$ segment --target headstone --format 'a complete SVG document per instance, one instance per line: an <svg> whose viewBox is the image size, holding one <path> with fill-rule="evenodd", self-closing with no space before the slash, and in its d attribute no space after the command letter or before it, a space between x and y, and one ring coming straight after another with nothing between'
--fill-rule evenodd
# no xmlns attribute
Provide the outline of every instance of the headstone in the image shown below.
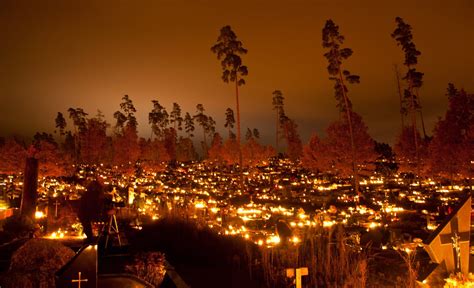
<svg viewBox="0 0 474 288"><path fill-rule="evenodd" d="M180 288L190 288L176 271L174 267L167 261L165 259L166 276L169 277L175 287Z"/></svg>
<svg viewBox="0 0 474 288"><path fill-rule="evenodd" d="M68 288L72 287L77 288L97 288L97 245L87 245L78 251L76 255L63 267L56 273L56 287L61 288Z"/></svg>
<svg viewBox="0 0 474 288"><path fill-rule="evenodd" d="M424 247L433 262L440 264L444 263L447 272L451 273L460 272L467 276L469 271L470 243L471 206L471 196L467 196L460 204L448 217L432 234L424 243Z"/></svg>

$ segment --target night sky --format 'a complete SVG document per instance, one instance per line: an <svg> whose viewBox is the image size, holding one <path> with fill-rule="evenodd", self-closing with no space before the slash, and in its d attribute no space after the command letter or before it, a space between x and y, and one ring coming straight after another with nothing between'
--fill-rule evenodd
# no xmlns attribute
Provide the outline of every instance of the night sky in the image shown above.
<svg viewBox="0 0 474 288"><path fill-rule="evenodd" d="M194 113L196 103L202 103L209 114L217 120L218 129L224 131L224 114L227 107L235 108L234 87L222 82L219 62L210 51L222 26L230 25L249 52L242 59L249 69L247 84L241 90L242 129L258 127L266 143L274 143L274 112L271 105L273 90L280 89L285 95L286 114L297 122L305 144L313 131L321 133L330 121L337 119L338 113L321 45L321 30L326 20L332 18L340 27L340 31L346 38L346 46L353 49L354 54L345 64L348 70L361 76L361 84L349 87L355 111L361 114L369 127L369 131L376 140L392 143L400 127L398 100L393 64L404 62L402 52L390 35L395 27L394 17L400 16L413 27L414 41L421 53L418 69L426 74L420 95L427 127L430 132L437 118L444 115L447 103L445 92L449 81L474 93L474 0L436 1L399 0L395 1L367 0L262 1L258 0L232 1L157 1L84 0L76 1L0 0L0 136L19 135L30 136L39 131L53 131L55 114L60 111L66 115L68 107L81 107L94 116L99 108L110 122L124 94L128 94L136 105L140 135L149 137L148 112L152 109L151 100L156 99L170 110L173 102L179 103L184 111Z"/></svg>

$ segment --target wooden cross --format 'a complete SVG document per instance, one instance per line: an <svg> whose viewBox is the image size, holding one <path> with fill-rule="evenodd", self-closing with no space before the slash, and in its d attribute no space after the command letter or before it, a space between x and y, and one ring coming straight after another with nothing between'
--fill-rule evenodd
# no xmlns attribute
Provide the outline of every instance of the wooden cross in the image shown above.
<svg viewBox="0 0 474 288"><path fill-rule="evenodd" d="M302 276L304 276L308 275L308 268L306 267L301 267L296 269L292 268L286 269L287 277L290 278L295 277L296 287L297 288L301 288L302 286ZM296 278L295 275L295 269L296 271Z"/></svg>
<svg viewBox="0 0 474 288"><path fill-rule="evenodd" d="M81 272L78 272L78 279L74 279L70 282L74 283L78 283L78 286L76 287L81 288L81 282L88 282L88 279L81 279Z"/></svg>
<svg viewBox="0 0 474 288"><path fill-rule="evenodd" d="M470 231L459 232L458 220L457 215L450 221L451 233L440 235L441 244L446 245L452 245L453 249L453 253L455 269L455 272L461 272L461 253L460 244L463 242L468 242L469 244L470 238Z"/></svg>

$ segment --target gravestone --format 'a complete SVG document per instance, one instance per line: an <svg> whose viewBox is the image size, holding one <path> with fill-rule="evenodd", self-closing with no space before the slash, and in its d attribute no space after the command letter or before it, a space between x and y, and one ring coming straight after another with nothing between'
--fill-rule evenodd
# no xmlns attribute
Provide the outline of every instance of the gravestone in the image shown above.
<svg viewBox="0 0 474 288"><path fill-rule="evenodd" d="M471 208L471 196L469 195L463 199L456 209L452 212L444 222L437 227L437 228L424 243L424 248L428 253L433 262L445 266L446 272L451 273L455 273L460 272L466 276L469 274L470 242Z"/></svg>
<svg viewBox="0 0 474 288"><path fill-rule="evenodd" d="M87 245L80 249L74 257L56 273L56 287L60 288L64 287L90 288L97 288L97 260L98 262L97 253L97 245Z"/></svg>

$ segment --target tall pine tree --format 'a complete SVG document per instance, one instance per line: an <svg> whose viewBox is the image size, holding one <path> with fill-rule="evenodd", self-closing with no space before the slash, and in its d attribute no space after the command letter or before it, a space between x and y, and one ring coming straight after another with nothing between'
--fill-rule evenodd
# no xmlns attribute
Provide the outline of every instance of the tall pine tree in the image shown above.
<svg viewBox="0 0 474 288"><path fill-rule="evenodd" d="M244 76L248 76L248 71L247 66L243 65L242 62L241 55L247 54L247 49L244 48L242 42L238 39L236 35L228 24L220 30L220 35L218 36L217 43L211 47L211 51L217 55L218 60L221 60L221 65L223 73L222 75L222 79L225 83L234 82L235 84L236 105L237 127L237 141L239 149L239 163L242 170L242 168L241 134L240 110L239 99L239 87L245 84ZM242 182L243 184L243 177L241 177Z"/></svg>
<svg viewBox="0 0 474 288"><path fill-rule="evenodd" d="M351 159L352 173L355 191L359 194L359 184L358 169L355 156L356 150L354 140L354 136L352 120L352 104L347 94L348 90L346 83L353 84L359 83L360 77L352 74L349 71L342 68L342 62L350 57L353 52L350 48L342 48L344 41L344 37L339 32L339 27L331 20L327 20L322 32L322 46L328 50L324 55L328 61L329 65L327 67L330 77L328 78L334 82L335 97L337 101L337 106L345 116L344 119L346 121L351 145Z"/></svg>

